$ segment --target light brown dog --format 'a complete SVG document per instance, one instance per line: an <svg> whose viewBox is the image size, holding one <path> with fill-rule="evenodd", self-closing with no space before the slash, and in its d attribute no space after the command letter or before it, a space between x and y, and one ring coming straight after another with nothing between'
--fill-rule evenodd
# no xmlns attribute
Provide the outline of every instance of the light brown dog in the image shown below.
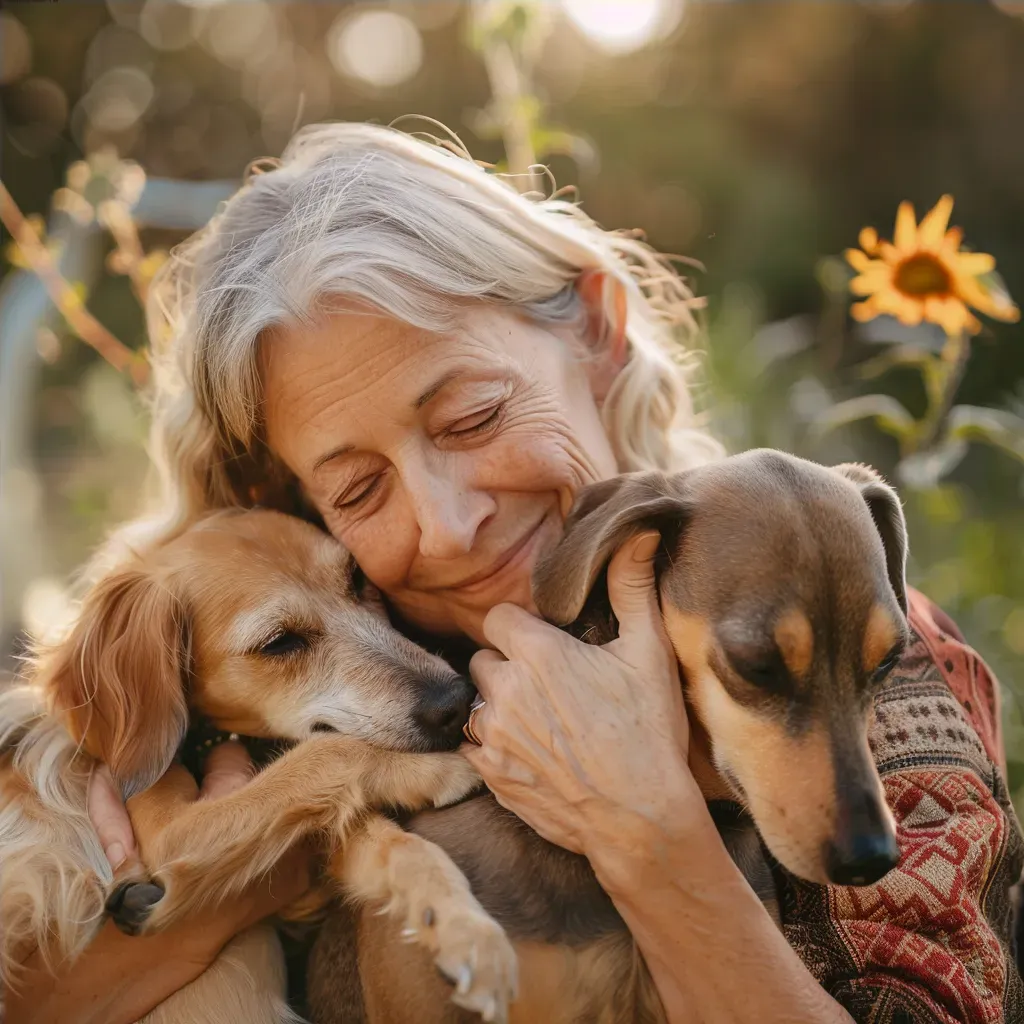
<svg viewBox="0 0 1024 1024"><path fill-rule="evenodd" d="M607 643L617 632L601 577L612 554L634 533L654 529L664 540L656 564L661 611L681 667L692 730L691 764L730 851L771 913L772 884L756 833L785 870L814 882L861 885L876 881L899 860L894 826L868 746L872 699L906 646L906 530L898 497L871 469L853 464L829 468L762 449L679 475L632 474L590 487L580 494L560 543L536 568L534 596L542 615L591 643ZM520 960L521 996L510 1017L514 1024L632 1024L665 1020L650 978L624 925L583 859L546 843L486 795L414 818L409 828L444 847L471 881L475 895L515 941ZM311 961L310 994L316 1023L449 1024L464 1018L447 1005L417 952L398 945L386 921L339 912L325 923Z"/></svg>
<svg viewBox="0 0 1024 1024"><path fill-rule="evenodd" d="M328 872L349 898L382 904L455 985L452 999L490 1019L503 1019L516 985L516 960L503 930L480 908L461 873L438 847L401 829L373 808L418 809L452 803L479 785L479 779L456 750L475 690L463 677L394 630L371 592L360 590L352 560L335 541L308 523L267 511L218 513L108 576L91 591L69 639L36 661L32 682L2 697L3 760L0 764L0 920L7 968L35 944L54 960L77 953L92 938L106 908L125 931L147 934L249 885L304 836L317 835L332 854ZM201 999L187 990L160 1008L154 1021L275 1021L294 1019L282 1001L283 970L274 932L264 927L238 940L203 978ZM193 711L226 729L293 742L294 746L231 796L195 802L196 785L184 769L168 772ZM87 774L97 761L104 762L127 797L147 873L112 879L85 812Z"/></svg>

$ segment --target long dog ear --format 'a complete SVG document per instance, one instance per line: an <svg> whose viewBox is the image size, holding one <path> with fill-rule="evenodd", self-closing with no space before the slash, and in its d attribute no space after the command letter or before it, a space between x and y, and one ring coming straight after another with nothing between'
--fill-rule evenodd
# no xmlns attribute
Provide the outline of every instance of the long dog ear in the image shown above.
<svg viewBox="0 0 1024 1024"><path fill-rule="evenodd" d="M148 788L168 769L187 729L188 716L185 688L189 657L188 629L181 603L167 586L138 565L118 570L98 583L86 596L79 619L67 639L41 657L40 669L52 712L63 718L71 734L91 755L106 763L126 799Z"/></svg>
<svg viewBox="0 0 1024 1024"><path fill-rule="evenodd" d="M555 548L540 560L533 574L533 597L541 616L558 625L567 625L577 618L601 570L618 548L633 535L651 529L662 531L670 527L676 532L688 517L690 507L684 496L680 475L672 476L651 472L625 475L587 487L581 491L565 523L563 536Z"/></svg>
<svg viewBox="0 0 1024 1024"><path fill-rule="evenodd" d="M862 464L851 463L835 466L833 470L853 482L859 489L871 515L881 539L885 555L888 578L902 611L908 614L908 604L906 580L906 566L908 550L908 539L905 519L901 503L897 494L874 469Z"/></svg>

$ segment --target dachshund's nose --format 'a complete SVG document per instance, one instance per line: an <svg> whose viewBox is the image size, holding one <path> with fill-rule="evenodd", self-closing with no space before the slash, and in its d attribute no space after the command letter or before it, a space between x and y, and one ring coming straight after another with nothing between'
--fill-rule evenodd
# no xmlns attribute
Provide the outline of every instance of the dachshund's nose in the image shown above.
<svg viewBox="0 0 1024 1024"><path fill-rule="evenodd" d="M477 692L473 684L459 675L442 681L434 680L426 681L420 695L413 713L414 720L432 749L437 750L452 750L458 747L462 739L462 728L468 719L471 704Z"/></svg>
<svg viewBox="0 0 1024 1024"><path fill-rule="evenodd" d="M864 886L876 882L896 866L899 860L899 849L893 836L887 832L870 832L853 835L845 844L830 844L827 860L828 877L835 885Z"/></svg>
<svg viewBox="0 0 1024 1024"><path fill-rule="evenodd" d="M869 885L879 880L898 863L900 854L889 816L879 799L866 790L841 800L838 810L836 835L826 850L826 867L829 878L834 884L853 886Z"/></svg>

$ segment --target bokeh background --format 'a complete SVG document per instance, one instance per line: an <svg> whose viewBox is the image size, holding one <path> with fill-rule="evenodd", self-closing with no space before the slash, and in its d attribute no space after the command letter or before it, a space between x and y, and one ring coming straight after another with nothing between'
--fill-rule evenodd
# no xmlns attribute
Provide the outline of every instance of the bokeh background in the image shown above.
<svg viewBox="0 0 1024 1024"><path fill-rule="evenodd" d="M917 416L925 404L919 376L908 367L867 382L859 367L895 341L936 348L941 340L931 329L851 322L841 253L867 224L890 236L897 203L910 198L921 214L947 191L956 197L954 218L974 248L994 254L1010 294L1024 299L1024 4L981 0L742 2L686 0L579 0L487 5L486 17L511 19L522 77L501 109L502 56L487 45L480 5L429 0L348 4L210 0L6 3L0 15L0 101L3 113L2 180L23 212L44 217L50 248L94 316L132 350L145 347L143 316L110 234L93 216L97 199L114 193L131 206L145 252L164 250L206 220L256 157L277 154L296 126L323 119L391 120L406 114L427 114L455 130L478 159L502 161L502 115L520 117L561 185L575 185L586 210L606 227L643 228L654 246L700 260L693 284L707 298L702 407L731 450L770 444L826 463L860 458L898 481L911 525L911 580L950 611L1002 680L1012 788L1024 810L1024 465L1005 451L974 443L959 461L925 480L900 477L897 444L869 422L823 433L815 427L837 402L873 390L892 394ZM3 575L0 669L13 672L26 632L45 634L70 614L68 579L113 525L136 511L145 472L145 412L131 383L77 338L9 244L0 265L0 524ZM1024 415L1024 326L991 324L975 341L958 401Z"/></svg>

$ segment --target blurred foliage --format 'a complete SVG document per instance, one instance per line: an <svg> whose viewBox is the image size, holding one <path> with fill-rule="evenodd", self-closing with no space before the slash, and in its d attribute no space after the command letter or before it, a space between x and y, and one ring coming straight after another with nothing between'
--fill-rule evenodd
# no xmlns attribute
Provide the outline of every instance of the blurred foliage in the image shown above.
<svg viewBox="0 0 1024 1024"><path fill-rule="evenodd" d="M872 463L901 483L911 534L911 580L951 613L1003 682L1011 785L1024 808L1024 489L1013 417L1024 415L1024 330L1018 325L991 325L952 355L942 329L881 319L859 324L849 318L849 271L838 258L864 224L887 224L902 198L925 208L950 192L973 245L997 257L1009 295L1024 296L1024 136L1019 129L1024 99L1024 4L852 1L847 3L636 0L618 35L583 19L584 5L420 0L358 4L109 0L104 4L8 5L0 15L3 181L24 213L48 218L41 242L60 261L79 231L98 247L84 296L88 312L133 351L145 346L138 298L162 253L180 237L188 218L131 219L142 168L149 182L220 182L226 195L252 159L277 152L298 125L326 118L389 121L422 112L456 129L475 156L521 175L543 159L561 182L577 185L586 209L607 227L644 227L653 246L698 258L709 269L695 284L709 298L701 407L731 449L771 445L827 463L856 459ZM4 521L4 650L14 652L18 630L62 615L63 581L112 523L132 514L145 466L143 412L128 380L75 338L65 319L48 314L33 332L31 360L14 360L6 321L25 278L18 251L5 247L0 302L0 366L6 375L0 425L7 448L2 489L18 497L18 520ZM867 412L896 435L926 421L938 398L945 427L916 450L848 413ZM900 460L924 452L934 459L916 475L897 477ZM522 188L550 187L539 175L526 173ZM982 433L1007 443L967 448ZM948 415L947 392L963 411ZM29 388L30 403L12 401Z"/></svg>

